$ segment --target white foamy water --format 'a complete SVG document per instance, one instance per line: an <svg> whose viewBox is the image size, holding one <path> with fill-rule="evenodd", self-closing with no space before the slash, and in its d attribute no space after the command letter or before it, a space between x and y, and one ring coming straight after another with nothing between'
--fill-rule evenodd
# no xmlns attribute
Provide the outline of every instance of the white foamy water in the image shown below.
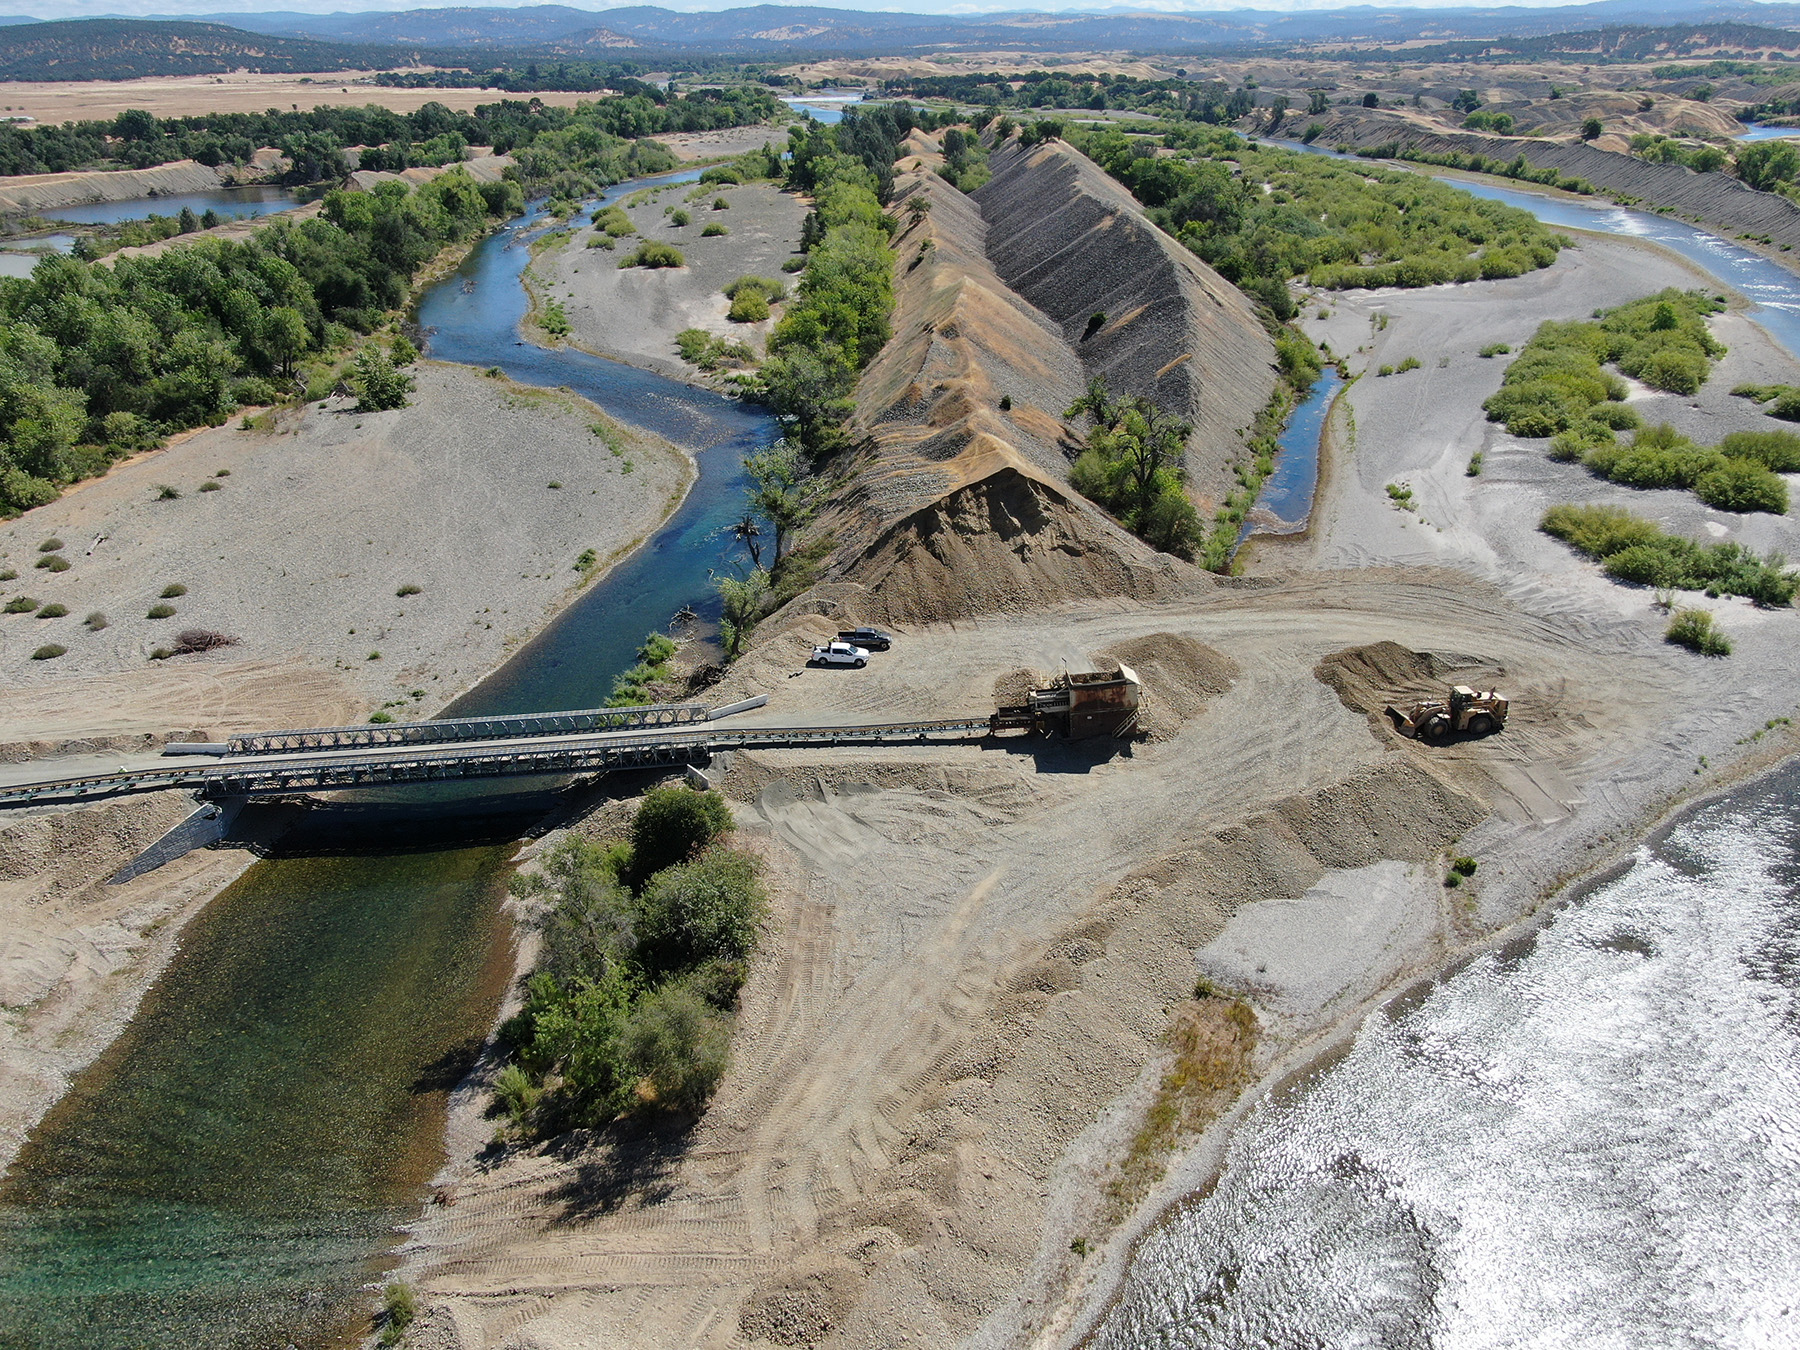
<svg viewBox="0 0 1800 1350"><path fill-rule="evenodd" d="M1371 1017L1348 1055L1297 1092L1258 1108L1234 1138L1217 1188L1186 1206L1141 1246L1122 1297L1093 1341L1102 1350L1178 1347L1401 1347L1644 1350L1654 1347L1800 1347L1800 797L1793 772L1702 812L1513 951L1480 959L1400 1015Z"/></svg>

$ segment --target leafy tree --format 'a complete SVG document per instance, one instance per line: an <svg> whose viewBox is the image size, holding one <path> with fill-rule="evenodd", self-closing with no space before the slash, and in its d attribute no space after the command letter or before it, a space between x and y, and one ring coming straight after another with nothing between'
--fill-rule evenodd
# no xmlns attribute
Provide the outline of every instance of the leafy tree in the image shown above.
<svg viewBox="0 0 1800 1350"><path fill-rule="evenodd" d="M727 661L735 660L762 612L762 604L769 591L770 574L758 567L746 578L720 577L715 580L722 599L721 639Z"/></svg>
<svg viewBox="0 0 1800 1350"><path fill-rule="evenodd" d="M1585 141L1591 141L1603 134L1604 128L1602 121L1597 117L1591 117L1584 120L1581 130L1581 139Z"/></svg>
<svg viewBox="0 0 1800 1350"><path fill-rule="evenodd" d="M794 532L810 522L817 513L823 486L807 475L800 448L791 441L784 438L760 454L747 457L743 465L751 483L749 498L751 506L769 520L774 528L773 563L779 563Z"/></svg>
<svg viewBox="0 0 1800 1350"><path fill-rule="evenodd" d="M1744 145L1736 154L1736 168L1738 176L1748 185L1759 190L1773 191L1785 183L1792 182L1800 171L1800 151L1787 141L1772 140Z"/></svg>
<svg viewBox="0 0 1800 1350"><path fill-rule="evenodd" d="M699 792L682 785L653 788L638 808L631 827L632 871L641 878L696 856L733 824L729 806L717 792Z"/></svg>
<svg viewBox="0 0 1800 1350"><path fill-rule="evenodd" d="M760 527L753 513L747 512L730 528L734 539L745 546L751 556L753 568L761 569Z"/></svg>
<svg viewBox="0 0 1800 1350"><path fill-rule="evenodd" d="M653 977L696 967L712 959L743 960L754 950L759 929L768 912L768 901L760 880L760 861L745 853L720 848L656 873L646 884L639 899L636 958L643 969Z"/></svg>
<svg viewBox="0 0 1800 1350"><path fill-rule="evenodd" d="M260 346L277 372L285 377L292 377L296 360L306 351L311 339L311 333L304 316L295 307L283 305L269 310L264 319L260 336Z"/></svg>
<svg viewBox="0 0 1800 1350"><path fill-rule="evenodd" d="M713 1092L729 1064L729 1032L725 1020L711 1009L698 993L679 983L670 983L642 998L621 1032L621 1048L634 1073L652 1084L658 1104L672 1109L688 1111L700 1108Z"/></svg>

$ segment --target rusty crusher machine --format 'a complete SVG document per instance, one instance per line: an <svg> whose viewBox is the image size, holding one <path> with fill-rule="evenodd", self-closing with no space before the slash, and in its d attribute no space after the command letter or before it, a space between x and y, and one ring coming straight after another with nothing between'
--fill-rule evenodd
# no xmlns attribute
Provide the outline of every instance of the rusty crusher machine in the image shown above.
<svg viewBox="0 0 1800 1350"><path fill-rule="evenodd" d="M1121 664L1119 670L1062 674L1047 687L1027 691L1026 703L1000 707L990 718L990 731L1023 730L1042 736L1073 740L1107 736L1124 738L1137 727L1141 684L1135 672Z"/></svg>

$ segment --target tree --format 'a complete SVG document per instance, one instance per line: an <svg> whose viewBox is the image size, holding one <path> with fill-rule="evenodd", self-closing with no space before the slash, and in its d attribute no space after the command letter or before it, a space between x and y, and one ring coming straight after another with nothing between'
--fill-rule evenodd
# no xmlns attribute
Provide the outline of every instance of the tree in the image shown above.
<svg viewBox="0 0 1800 1350"><path fill-rule="evenodd" d="M747 512L730 528L734 539L745 546L750 554L754 568L761 569L760 548L761 529L752 512Z"/></svg>
<svg viewBox="0 0 1800 1350"><path fill-rule="evenodd" d="M732 815L724 799L715 792L699 792L681 785L654 788L640 804L631 826L632 872L641 879L695 856L720 834L732 828Z"/></svg>
<svg viewBox="0 0 1800 1350"><path fill-rule="evenodd" d="M414 388L412 379L397 369L387 355L377 345L369 344L358 355L350 381L358 396L355 412L371 412L407 407L406 395Z"/></svg>
<svg viewBox="0 0 1800 1350"><path fill-rule="evenodd" d="M711 1096L729 1063L729 1032L724 1019L710 1009L699 995L680 983L669 983L642 998L621 1033L621 1050L634 1072L652 1085L658 1104L674 1110L697 1110Z"/></svg>
<svg viewBox="0 0 1800 1350"><path fill-rule="evenodd" d="M750 505L770 521L775 531L772 563L779 564L791 535L817 515L821 486L806 474L799 446L784 438L761 454L747 457L744 463L745 472L751 481Z"/></svg>
<svg viewBox="0 0 1800 1350"><path fill-rule="evenodd" d="M1086 391L1075 399L1062 415L1067 418L1073 418L1085 412L1096 426L1109 428L1115 420L1115 406L1110 397L1105 379L1100 375L1090 379Z"/></svg>
<svg viewBox="0 0 1800 1350"><path fill-rule="evenodd" d="M722 598L721 639L727 661L735 660L761 613L761 607L769 588L769 573L757 567L748 578L719 577L715 579Z"/></svg>
<svg viewBox="0 0 1800 1350"><path fill-rule="evenodd" d="M1327 114L1330 108L1330 102L1328 93L1322 90L1313 90L1308 93L1309 102L1308 107L1309 115L1317 116Z"/></svg>
<svg viewBox="0 0 1800 1350"><path fill-rule="evenodd" d="M1792 181L1800 170L1800 151L1786 141L1773 140L1744 146L1737 152L1736 163L1738 176L1750 187L1760 190L1771 191L1777 189L1781 183Z"/></svg>
<svg viewBox="0 0 1800 1350"><path fill-rule="evenodd" d="M1583 122L1581 132L1581 140L1590 141L1600 136L1604 129L1602 121L1597 117L1590 117Z"/></svg>
<svg viewBox="0 0 1800 1350"><path fill-rule="evenodd" d="M296 360L307 348L311 332L299 311L289 306L279 306L267 311L262 323L261 344L263 351L279 373L285 377L292 377Z"/></svg>
<svg viewBox="0 0 1800 1350"><path fill-rule="evenodd" d="M1364 94L1361 105L1365 108L1378 108L1380 105L1379 95L1374 92Z"/></svg>
<svg viewBox="0 0 1800 1350"><path fill-rule="evenodd" d="M755 947L758 931L768 912L768 902L760 878L760 860L737 850L717 849L659 872L647 882L639 899L636 958L643 969L653 977L696 968L711 960L746 960Z"/></svg>

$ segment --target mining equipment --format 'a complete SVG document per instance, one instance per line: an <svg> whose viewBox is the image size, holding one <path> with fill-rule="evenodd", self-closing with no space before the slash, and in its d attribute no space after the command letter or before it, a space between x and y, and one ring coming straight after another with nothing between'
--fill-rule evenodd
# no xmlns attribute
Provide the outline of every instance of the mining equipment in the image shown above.
<svg viewBox="0 0 1800 1350"><path fill-rule="evenodd" d="M1497 691L1478 691L1466 685L1456 685L1450 689L1447 698L1427 698L1405 705L1388 705L1385 710L1401 735L1430 742L1440 742L1455 734L1486 736L1504 727L1509 711L1508 699Z"/></svg>
<svg viewBox="0 0 1800 1350"><path fill-rule="evenodd" d="M1062 674L1047 687L1028 691L1025 703L1001 707L990 718L991 731L1026 730L1038 735L1074 740L1103 736L1124 737L1137 727L1141 681L1130 668L1121 665L1119 670Z"/></svg>

